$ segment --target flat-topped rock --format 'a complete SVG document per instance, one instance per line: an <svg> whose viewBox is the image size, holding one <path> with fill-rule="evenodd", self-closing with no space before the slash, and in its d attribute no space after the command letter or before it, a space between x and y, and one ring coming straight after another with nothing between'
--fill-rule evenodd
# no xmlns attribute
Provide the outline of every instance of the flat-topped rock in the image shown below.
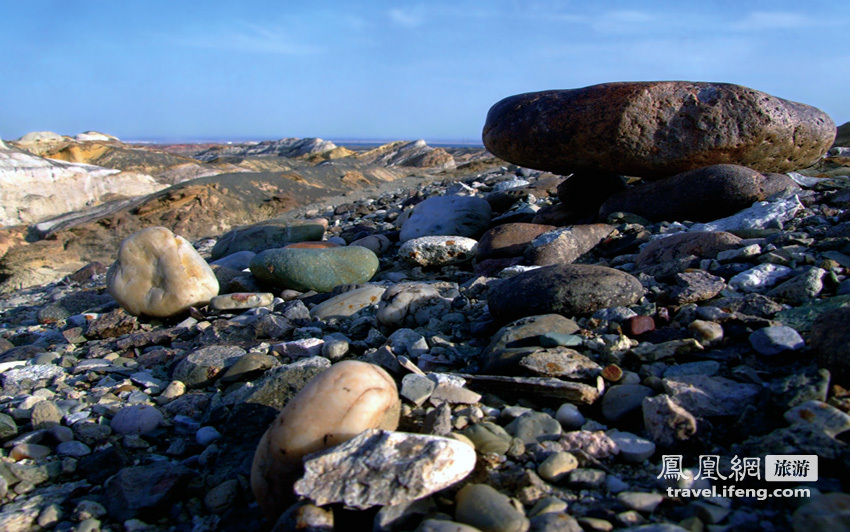
<svg viewBox="0 0 850 532"><path fill-rule="evenodd" d="M827 151L835 138L835 125L828 115L814 107L778 98L756 90L732 84L683 81L653 81L649 82L615 82L568 90L555 90L522 94L508 97L495 104L488 113L483 132L484 146L494 155L519 165L565 175L582 170L599 170L620 174L658 178L713 164L739 164L764 172L785 172L809 166Z"/></svg>

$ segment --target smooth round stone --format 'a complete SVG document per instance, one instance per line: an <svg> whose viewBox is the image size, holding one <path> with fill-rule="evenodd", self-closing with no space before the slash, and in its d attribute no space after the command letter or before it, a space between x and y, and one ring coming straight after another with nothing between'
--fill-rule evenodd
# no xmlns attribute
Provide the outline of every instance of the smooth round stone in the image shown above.
<svg viewBox="0 0 850 532"><path fill-rule="evenodd" d="M91 454L91 449L85 444L75 440L60 443L56 449L57 454L61 456L80 457Z"/></svg>
<svg viewBox="0 0 850 532"><path fill-rule="evenodd" d="M349 317L370 306L377 305L386 289L385 287L376 285L369 285L367 286L347 291L337 296L335 296L313 307L310 312L311 317L322 320L327 320L331 318L340 318Z"/></svg>
<svg viewBox="0 0 850 532"><path fill-rule="evenodd" d="M427 267L435 267L471 261L475 256L475 251L477 247L477 241L471 238L455 236L425 236L411 239L403 243L398 252L400 257L412 263Z"/></svg>
<svg viewBox="0 0 850 532"><path fill-rule="evenodd" d="M753 348L761 355L770 356L789 351L797 351L805 346L805 342L798 332L794 329L787 326L782 325L760 328L749 335L749 341Z"/></svg>
<svg viewBox="0 0 850 532"><path fill-rule="evenodd" d="M140 404L125 407L118 411L112 419L109 426L116 432L120 434L146 434L156 429L163 421L163 415L154 407L149 405Z"/></svg>
<svg viewBox="0 0 850 532"><path fill-rule="evenodd" d="M489 226L492 214L491 207L487 201L479 197L461 196L434 196L423 201L415 206L412 213L402 226L399 239L402 243L412 239L424 236L455 235L473 238L478 238Z"/></svg>
<svg viewBox="0 0 850 532"><path fill-rule="evenodd" d="M210 299L218 294L219 284L212 269L188 241L163 227L151 227L137 232L123 241L119 247L117 260L107 271L107 287L109 292L129 314L159 317L170 317L187 311L189 307L206 305Z"/></svg>
<svg viewBox="0 0 850 532"><path fill-rule="evenodd" d="M477 243L476 258L478 262L490 259L518 257L522 256L525 250L534 239L541 234L557 228L551 225L527 223L507 223L492 228L485 232Z"/></svg>
<svg viewBox="0 0 850 532"><path fill-rule="evenodd" d="M578 461L573 454L566 452L557 452L552 454L548 457L538 466L537 471L541 478L550 482L557 482L563 479L572 471L578 467Z"/></svg>
<svg viewBox="0 0 850 532"><path fill-rule="evenodd" d="M628 306L637 302L644 293L644 288L636 278L624 272L602 266L578 264L548 266L521 273L491 287L487 295L487 303L493 317L498 321L505 322L528 316L553 313L568 316L591 314L599 309L614 306Z"/></svg>
<svg viewBox="0 0 850 532"><path fill-rule="evenodd" d="M472 441L477 452L484 454L488 453L505 454L511 445L512 436L502 427L491 422L482 422L470 426L463 430L461 433Z"/></svg>
<svg viewBox="0 0 850 532"><path fill-rule="evenodd" d="M210 426L203 426L196 432L195 437L196 442L200 445L205 446L209 444L222 438L222 436L214 427Z"/></svg>
<svg viewBox="0 0 850 532"><path fill-rule="evenodd" d="M34 430L47 429L60 424L64 414L60 408L52 401L48 400L37 402L32 408L31 417L31 423Z"/></svg>
<svg viewBox="0 0 850 532"><path fill-rule="evenodd" d="M189 388L195 388L208 385L214 380L225 370L237 362L241 357L246 355L245 350L237 346L229 345L211 345L192 352L177 364L173 372L173 378L184 383Z"/></svg>
<svg viewBox="0 0 850 532"><path fill-rule="evenodd" d="M578 489L598 489L605 485L606 477L606 473L603 471L595 469L583 468L579 468L572 471L568 474L568 481L571 487Z"/></svg>
<svg viewBox="0 0 850 532"><path fill-rule="evenodd" d="M226 256L213 261L209 264L240 271L247 269L251 259L257 254L251 251L244 250Z"/></svg>
<svg viewBox="0 0 850 532"><path fill-rule="evenodd" d="M233 293L216 296L212 298L209 304L212 309L219 310L249 309L268 306L272 304L274 297L273 293Z"/></svg>
<svg viewBox="0 0 850 532"><path fill-rule="evenodd" d="M211 259L216 260L243 251L250 251L256 253L269 249L282 247L292 243L306 241L321 241L328 224L325 219L287 221L276 219L271 219L251 226L241 227L232 230L219 237L211 252Z"/></svg>
<svg viewBox="0 0 850 532"><path fill-rule="evenodd" d="M9 453L9 458L15 461L19 461L27 458L35 460L46 457L51 454L52 450L48 446L32 443L21 443L14 446Z"/></svg>
<svg viewBox="0 0 850 532"><path fill-rule="evenodd" d="M374 234L356 240L351 242L350 246L359 246L364 247L370 250L378 256L381 256L389 250L393 245L389 238L382 234Z"/></svg>
<svg viewBox="0 0 850 532"><path fill-rule="evenodd" d="M562 429L560 423L549 415L542 412L530 411L518 417L505 427L506 431L513 436L520 439L527 445L537 443L544 441L557 440L562 433Z"/></svg>
<svg viewBox="0 0 850 532"><path fill-rule="evenodd" d="M341 333L333 333L322 338L323 341L322 346L321 356L333 361L342 359L350 350L350 340Z"/></svg>
<svg viewBox="0 0 850 532"><path fill-rule="evenodd" d="M0 441L4 441L14 436L18 433L17 425L14 419L10 416L4 413L0 413Z"/></svg>
<svg viewBox="0 0 850 532"><path fill-rule="evenodd" d="M653 389L637 384L623 384L613 386L607 390L602 399L601 407L603 415L606 420L614 422L618 421L635 412L640 409L644 398L654 395Z"/></svg>
<svg viewBox="0 0 850 532"><path fill-rule="evenodd" d="M426 519L416 528L415 532L481 532L479 529L462 523L439 519Z"/></svg>
<svg viewBox="0 0 850 532"><path fill-rule="evenodd" d="M664 499L663 495L656 493L634 492L622 492L617 495L617 499L625 506L629 509L645 513L652 513Z"/></svg>
<svg viewBox="0 0 850 532"><path fill-rule="evenodd" d="M288 288L303 291L329 292L339 285L366 283L377 272L379 265L378 257L367 248L356 246L317 249L293 248L292 247L264 250L253 258L249 266L252 274L262 281L268 282L282 288Z"/></svg>
<svg viewBox="0 0 850 532"><path fill-rule="evenodd" d="M561 405L556 413L556 419L562 426L565 430L574 430L580 428L585 423L586 419L580 412L577 406L571 403L565 403Z"/></svg>
<svg viewBox="0 0 850 532"><path fill-rule="evenodd" d="M226 383L246 381L273 367L279 363L275 357L259 353L252 352L239 357L224 373L221 378L221 382Z"/></svg>
<svg viewBox="0 0 850 532"><path fill-rule="evenodd" d="M813 107L779 98L740 85L685 81L651 81L647 82L615 82L568 90L554 90L514 95L499 101L488 112L483 132L484 146L496 156L518 165L566 175L579 171L600 171L616 174L658 178L713 164L733 163L747 166L761 172L786 172L811 165L831 147L836 133L834 122L823 112Z"/></svg>
<svg viewBox="0 0 850 532"><path fill-rule="evenodd" d="M705 346L709 346L722 342L724 335L724 330L720 324L712 321L699 320L695 320L688 325L688 329L697 341Z"/></svg>
<svg viewBox="0 0 850 532"><path fill-rule="evenodd" d="M529 527L528 519L512 505L509 498L488 485L470 483L463 487L456 495L455 520L473 526L483 531L494 532L525 532Z"/></svg>
<svg viewBox="0 0 850 532"><path fill-rule="evenodd" d="M619 456L627 462L634 463L639 463L650 458L655 453L656 445L650 441L628 432L622 432L615 429L605 433L616 443L619 450Z"/></svg>
<svg viewBox="0 0 850 532"><path fill-rule="evenodd" d="M803 305L810 302L820 294L823 289L823 280L827 272L821 268L811 267L803 273L795 276L772 289L767 294L768 296L774 298L787 302L792 305L797 306Z"/></svg>

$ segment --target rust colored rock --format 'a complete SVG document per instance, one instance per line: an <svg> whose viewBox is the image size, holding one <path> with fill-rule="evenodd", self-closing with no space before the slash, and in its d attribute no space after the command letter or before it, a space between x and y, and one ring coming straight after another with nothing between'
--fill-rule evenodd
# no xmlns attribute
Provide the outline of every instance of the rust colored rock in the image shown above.
<svg viewBox="0 0 850 532"><path fill-rule="evenodd" d="M476 257L478 261L490 259L516 257L522 256L526 248L538 235L556 228L552 225L521 223L507 223L492 228L485 233L478 242Z"/></svg>
<svg viewBox="0 0 850 532"><path fill-rule="evenodd" d="M292 248L319 249L339 247L339 245L333 242L323 241L303 241L305 242L300 242L289 244L283 247Z"/></svg>
<svg viewBox="0 0 850 532"><path fill-rule="evenodd" d="M555 90L514 95L497 102L489 111L483 131L484 145L491 153L512 163L565 175L579 170L601 170L613 173L653 178L665 177L712 164L740 164L764 172L785 172L809 166L825 153L832 144L836 133L835 123L825 113L814 107L786 100L739 85L688 81L653 81L649 82L616 82L569 90Z"/></svg>
<svg viewBox="0 0 850 532"><path fill-rule="evenodd" d="M736 248L740 246L741 239L733 234L721 231L715 232L692 232L678 233L667 237L652 241L639 253L635 260L635 265L638 272L642 271L657 275L670 275L683 271L687 268L699 263L699 259L706 259L715 258L720 251Z"/></svg>
<svg viewBox="0 0 850 532"><path fill-rule="evenodd" d="M788 175L775 173L764 175L747 167L731 164L718 164L689 171L667 178L639 185L622 191L608 198L600 208L599 217L604 220L613 212L630 212L654 221L687 220L705 222L732 215L758 201L762 201L773 194L786 190L796 190L800 188Z"/></svg>
<svg viewBox="0 0 850 532"><path fill-rule="evenodd" d="M627 336L631 337L635 337L647 332L655 330L655 321L652 316L639 315L628 318L624 323L624 331Z"/></svg>
<svg viewBox="0 0 850 532"><path fill-rule="evenodd" d="M604 379L611 382L618 382L623 376L623 371L620 367L615 364L611 364L603 369L601 374Z"/></svg>

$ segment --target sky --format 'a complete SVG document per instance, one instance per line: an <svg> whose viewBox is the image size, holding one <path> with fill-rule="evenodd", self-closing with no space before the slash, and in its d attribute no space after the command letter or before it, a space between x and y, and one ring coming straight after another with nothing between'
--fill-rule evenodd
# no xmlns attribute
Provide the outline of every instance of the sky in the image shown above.
<svg viewBox="0 0 850 532"><path fill-rule="evenodd" d="M575 88L612 81L685 80L735 83L821 108L839 125L850 120L850 3L846 0L559 1L509 0L350 1L86 0L0 0L0 51L4 64L0 90L0 139L15 139L31 131L50 131L70 135L93 129L127 140L228 140L316 137L327 139L416 139L479 142L488 109L502 98L523 92Z"/></svg>

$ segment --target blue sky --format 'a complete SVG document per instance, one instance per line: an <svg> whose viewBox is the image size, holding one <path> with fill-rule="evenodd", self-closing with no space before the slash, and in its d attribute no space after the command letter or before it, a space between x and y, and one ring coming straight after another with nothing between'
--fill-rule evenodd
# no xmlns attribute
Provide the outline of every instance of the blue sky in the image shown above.
<svg viewBox="0 0 850 532"><path fill-rule="evenodd" d="M0 87L0 138L15 139L30 131L49 130L70 135L93 128L127 140L147 138L196 139L319 137L330 139L410 139L478 141L488 108L497 100L516 93L557 88L575 88L609 81L675 79L737 83L824 109L839 125L850 120L850 4L847 0L698 1L499 1L431 0L426 2L384 1L197 1L120 0L0 1L0 48L5 66Z"/></svg>

